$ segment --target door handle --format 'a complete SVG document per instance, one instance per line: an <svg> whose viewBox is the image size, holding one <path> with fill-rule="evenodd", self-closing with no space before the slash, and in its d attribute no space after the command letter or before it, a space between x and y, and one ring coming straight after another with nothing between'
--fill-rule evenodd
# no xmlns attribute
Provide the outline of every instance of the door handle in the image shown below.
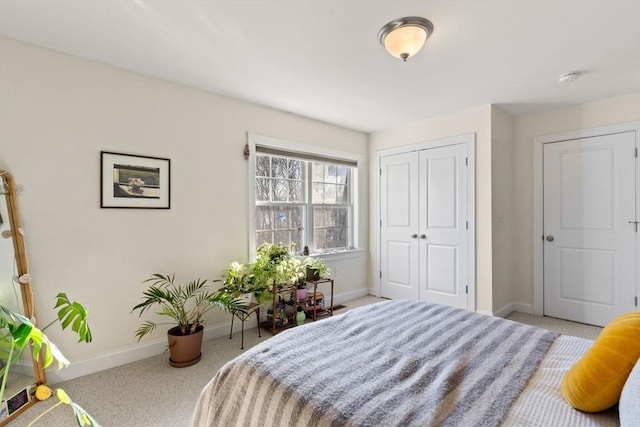
<svg viewBox="0 0 640 427"><path fill-rule="evenodd" d="M414 233L415 234L411 234L410 237L414 239L418 237L418 235Z"/></svg>
<svg viewBox="0 0 640 427"><path fill-rule="evenodd" d="M545 240L549 242L553 242L554 240L554 236L550 235L547 235L545 239Z"/></svg>
<svg viewBox="0 0 640 427"><path fill-rule="evenodd" d="M420 238L423 239L427 239L426 233L425 235L424 233L420 235Z"/></svg>
<svg viewBox="0 0 640 427"><path fill-rule="evenodd" d="M628 223L636 225L635 226L635 231L638 232L638 226L639 222L637 221L628 221Z"/></svg>

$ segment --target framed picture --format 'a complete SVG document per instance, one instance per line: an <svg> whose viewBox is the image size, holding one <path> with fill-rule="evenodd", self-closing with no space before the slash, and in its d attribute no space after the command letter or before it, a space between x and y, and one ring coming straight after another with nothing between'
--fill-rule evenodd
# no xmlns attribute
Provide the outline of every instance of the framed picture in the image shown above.
<svg viewBox="0 0 640 427"><path fill-rule="evenodd" d="M131 208L170 209L170 159L101 151L101 208Z"/></svg>

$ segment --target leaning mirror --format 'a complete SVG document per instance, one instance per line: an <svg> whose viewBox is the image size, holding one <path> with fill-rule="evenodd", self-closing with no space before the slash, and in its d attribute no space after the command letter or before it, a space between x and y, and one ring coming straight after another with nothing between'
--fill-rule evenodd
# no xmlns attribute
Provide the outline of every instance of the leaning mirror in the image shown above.
<svg viewBox="0 0 640 427"><path fill-rule="evenodd" d="M10 173L4 170L0 170L0 304L7 309L24 315L31 319L35 318L35 314L24 240L17 201L16 186ZM11 335L9 331L7 322L3 319L0 329L0 368L2 372L1 380L5 387L0 408L0 425L4 425L36 401L32 398L32 391L37 384L46 383L45 373L40 361L32 360L30 351L25 351L20 360L11 360L10 369L5 369L11 353Z"/></svg>

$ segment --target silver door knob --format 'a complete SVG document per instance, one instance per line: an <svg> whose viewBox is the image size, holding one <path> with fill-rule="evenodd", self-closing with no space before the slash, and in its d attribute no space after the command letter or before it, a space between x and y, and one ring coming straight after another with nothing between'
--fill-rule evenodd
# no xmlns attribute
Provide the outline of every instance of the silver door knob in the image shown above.
<svg viewBox="0 0 640 427"><path fill-rule="evenodd" d="M547 240L545 241L552 242L554 241L554 236L550 235L547 235L545 239Z"/></svg>
<svg viewBox="0 0 640 427"><path fill-rule="evenodd" d="M414 233L415 234L411 234L410 237L415 239L416 237L417 239L418 235Z"/></svg>
<svg viewBox="0 0 640 427"><path fill-rule="evenodd" d="M424 233L420 235L421 240L422 239L426 239L427 238L426 233L425 235Z"/></svg>

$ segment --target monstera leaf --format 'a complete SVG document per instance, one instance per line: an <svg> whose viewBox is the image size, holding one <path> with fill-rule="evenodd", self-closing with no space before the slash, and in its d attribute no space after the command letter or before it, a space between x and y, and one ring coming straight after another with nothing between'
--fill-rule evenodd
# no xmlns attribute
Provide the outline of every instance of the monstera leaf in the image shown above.
<svg viewBox="0 0 640 427"><path fill-rule="evenodd" d="M86 342L88 343L92 341L91 331L87 322L88 312L79 302L71 302L65 293L60 293L56 296L57 300L54 308L61 307L57 314L63 330L70 326L72 330L78 334L79 340L78 342Z"/></svg>

